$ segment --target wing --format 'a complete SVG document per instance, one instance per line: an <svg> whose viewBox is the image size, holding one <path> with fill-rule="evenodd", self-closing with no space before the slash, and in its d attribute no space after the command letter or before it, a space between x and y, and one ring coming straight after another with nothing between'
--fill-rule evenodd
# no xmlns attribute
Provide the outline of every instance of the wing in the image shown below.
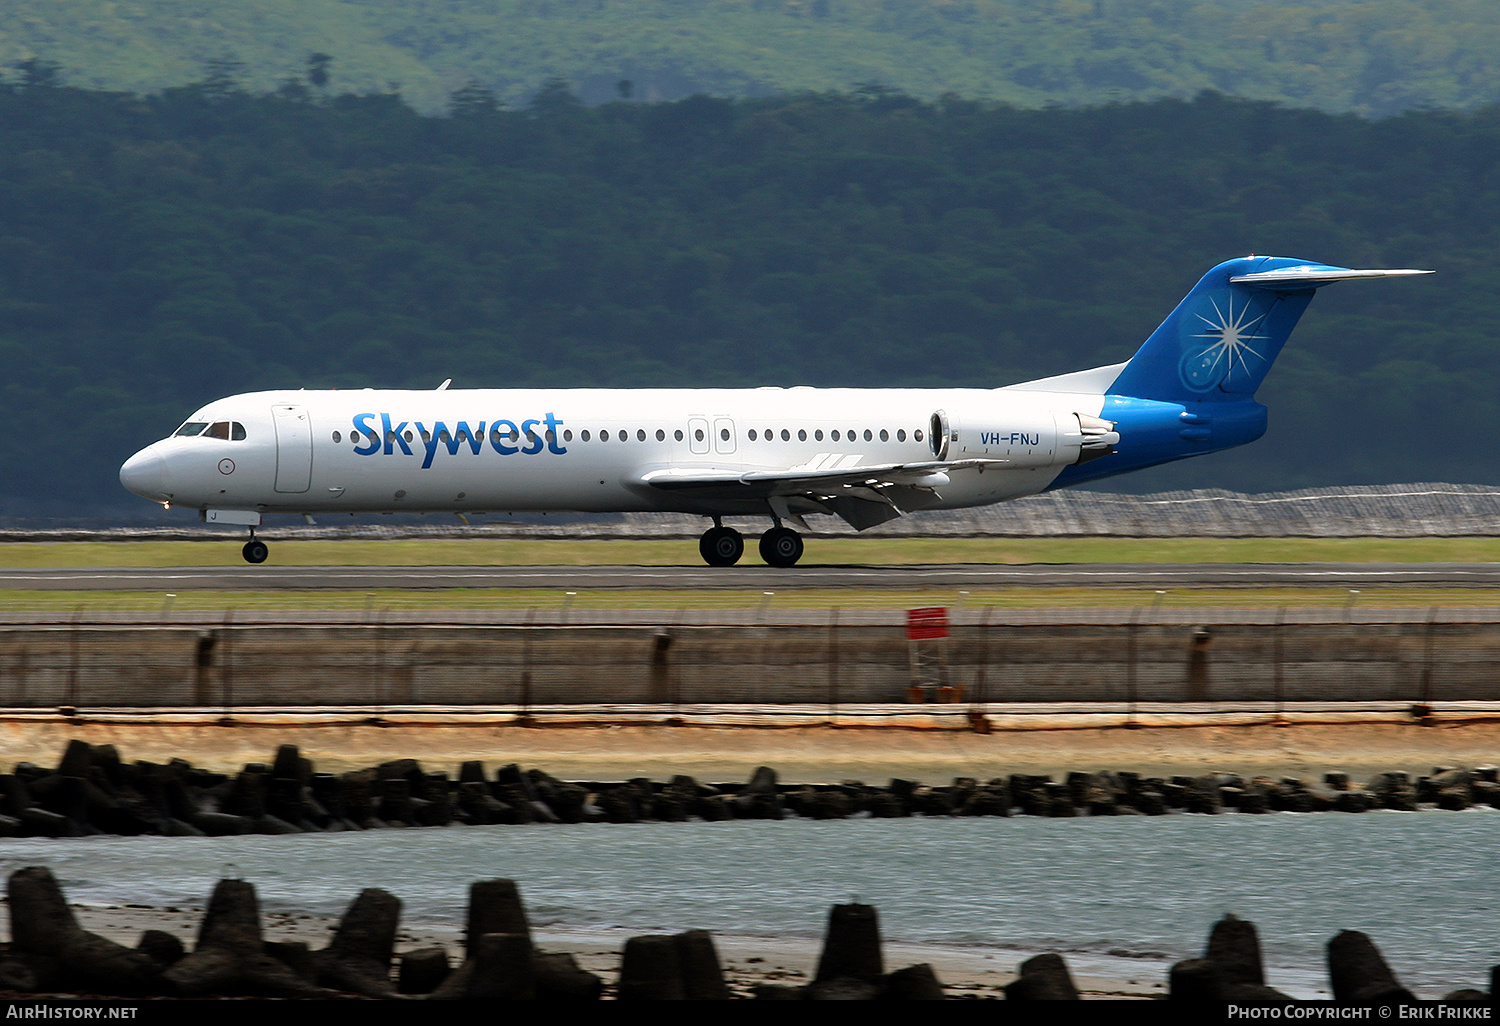
<svg viewBox="0 0 1500 1026"><path fill-rule="evenodd" d="M854 467L844 465L850 459L822 453L807 464L785 470L739 472L702 468L670 468L648 472L637 479L639 484L667 491L692 491L705 497L730 500L763 499L781 516L818 511L839 516L860 531L916 510L941 502L940 488L950 483L952 471L987 466L1003 466L1009 461L988 459L934 461Z"/></svg>

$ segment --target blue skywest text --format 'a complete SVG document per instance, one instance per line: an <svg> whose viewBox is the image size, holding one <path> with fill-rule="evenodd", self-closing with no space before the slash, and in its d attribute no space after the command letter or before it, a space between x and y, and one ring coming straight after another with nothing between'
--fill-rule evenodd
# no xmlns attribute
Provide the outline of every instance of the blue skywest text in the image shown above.
<svg viewBox="0 0 1500 1026"><path fill-rule="evenodd" d="M540 418L528 418L518 421L502 418L472 423L460 419L451 427L441 419L428 426L424 422L397 420L389 412L356 414L352 419L353 437L364 439L353 451L360 456L387 455L415 456L414 445L422 450L423 470L431 466L440 448L455 457L464 450L479 456L487 443L499 455L536 455L544 450L557 455L566 454L568 450L561 442L560 429L564 422L550 411ZM379 418L379 431L373 424Z"/></svg>

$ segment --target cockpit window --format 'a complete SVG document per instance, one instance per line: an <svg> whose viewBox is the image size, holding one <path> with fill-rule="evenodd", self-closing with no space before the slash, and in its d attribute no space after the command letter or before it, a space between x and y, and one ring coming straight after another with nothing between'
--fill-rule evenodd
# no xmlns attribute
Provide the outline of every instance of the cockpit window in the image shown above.
<svg viewBox="0 0 1500 1026"><path fill-rule="evenodd" d="M213 422L203 436L224 440L233 440L237 441L246 439L245 427L240 422Z"/></svg>
<svg viewBox="0 0 1500 1026"><path fill-rule="evenodd" d="M245 428L241 422L220 421L211 423L190 421L184 424L174 433L174 437L199 437L238 441L245 440L247 436Z"/></svg>

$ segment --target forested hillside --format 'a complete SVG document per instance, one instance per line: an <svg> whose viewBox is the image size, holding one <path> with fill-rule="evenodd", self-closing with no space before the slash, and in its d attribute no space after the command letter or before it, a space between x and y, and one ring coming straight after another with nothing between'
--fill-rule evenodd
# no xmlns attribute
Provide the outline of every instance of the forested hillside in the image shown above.
<svg viewBox="0 0 1500 1026"><path fill-rule="evenodd" d="M215 396L272 386L455 385L1000 384L1124 359L1209 266L1229 256L1272 252L1355 266L1430 266L1441 273L1408 281L1337 285L1319 296L1260 395L1271 408L1271 435L1245 450L1109 483L1154 488L1185 482L1247 490L1410 480L1497 481L1500 461L1488 439L1500 392L1500 109L1362 120L1217 97L1071 110L1025 111L954 99L928 104L884 91L587 107L556 86L525 111L496 110L486 94L470 90L452 118L420 116L393 96L257 97L218 82L144 98L42 85L0 90L0 394L10 428L0 441L1 516L141 507L114 479L121 459Z"/></svg>
<svg viewBox="0 0 1500 1026"><path fill-rule="evenodd" d="M517 107L549 78L562 78L591 103L627 95L638 100L676 99L694 93L747 97L800 90L844 90L869 82L931 100L949 92L1026 106L1094 104L1169 96L1188 98L1205 89L1306 107L1380 115L1424 107L1461 108L1500 101L1500 4L1489 0L556 0L8 0L0 6L0 66L33 59L58 65L68 85L147 92L196 81L209 66L235 67L249 88L268 92L303 74L309 53L328 54L331 87L340 92L400 92L421 111L441 112L451 92L473 82Z"/></svg>

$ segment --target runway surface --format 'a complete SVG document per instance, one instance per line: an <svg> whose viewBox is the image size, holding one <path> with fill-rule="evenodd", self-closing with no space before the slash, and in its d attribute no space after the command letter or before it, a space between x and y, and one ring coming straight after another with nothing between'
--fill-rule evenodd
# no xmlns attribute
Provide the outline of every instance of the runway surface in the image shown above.
<svg viewBox="0 0 1500 1026"><path fill-rule="evenodd" d="M260 591L291 590L466 589L908 589L932 587L991 588L1042 586L1085 588L1279 587L1361 588L1368 587L1500 588L1500 564L1406 563L1310 563L1306 564L1239 564L911 565L904 566L806 565L781 570L757 564L718 569L704 566L526 566L504 567L464 566L404 567L356 566L274 566L132 568L0 568L0 590L69 590L128 591L193 590Z"/></svg>

